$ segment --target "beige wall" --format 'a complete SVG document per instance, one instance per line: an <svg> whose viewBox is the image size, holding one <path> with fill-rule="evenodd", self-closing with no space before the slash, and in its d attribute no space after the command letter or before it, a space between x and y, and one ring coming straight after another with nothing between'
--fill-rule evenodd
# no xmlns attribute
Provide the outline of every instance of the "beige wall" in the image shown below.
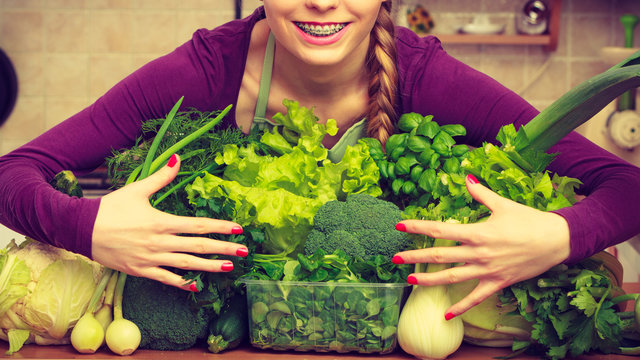
<svg viewBox="0 0 640 360"><path fill-rule="evenodd" d="M172 50L189 39L197 28L211 28L233 19L235 15L234 0L0 0L0 47L8 54L15 66L19 77L19 96L15 109L5 124L0 127L0 155L19 146L87 106L118 81L145 63ZM259 0L243 0L248 13L258 5Z"/></svg>
<svg viewBox="0 0 640 360"><path fill-rule="evenodd" d="M0 0L0 46L12 59L18 71L20 92L16 108L7 122L0 129L0 154L6 153L87 106L116 82L148 61L170 51L188 39L196 28L211 28L234 18L234 4L232 0ZM563 0L562 25L558 49L552 53L540 46L445 45L446 49L465 62L495 78L520 93L541 110L576 84L605 69L598 52L602 46L623 45L623 30L618 20L620 13L631 12L640 15L640 0ZM406 3L420 3L433 13L436 23L436 31L446 32L469 21L476 12L488 12L493 20L508 24L507 31L513 31L513 11L520 0L402 0ZM244 0L245 15L260 4L260 0ZM534 78L543 65L545 70L539 78ZM640 38L640 26L635 33Z"/></svg>

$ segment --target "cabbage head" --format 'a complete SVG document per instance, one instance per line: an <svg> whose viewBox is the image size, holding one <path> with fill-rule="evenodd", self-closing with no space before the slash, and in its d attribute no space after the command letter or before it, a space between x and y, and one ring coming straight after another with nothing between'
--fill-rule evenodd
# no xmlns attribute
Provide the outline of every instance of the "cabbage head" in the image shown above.
<svg viewBox="0 0 640 360"><path fill-rule="evenodd" d="M101 265L83 256L27 238L18 245L14 240L4 249L0 250L0 339L10 342L8 354L18 351L24 344L33 343L41 345L66 344L70 343L70 334L77 321L85 312L91 297L104 270Z"/></svg>

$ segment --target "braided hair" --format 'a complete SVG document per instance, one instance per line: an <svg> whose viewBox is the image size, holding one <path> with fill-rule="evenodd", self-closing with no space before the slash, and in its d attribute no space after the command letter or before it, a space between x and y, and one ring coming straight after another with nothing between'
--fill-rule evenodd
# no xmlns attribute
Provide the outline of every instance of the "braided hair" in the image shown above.
<svg viewBox="0 0 640 360"><path fill-rule="evenodd" d="M375 24L371 33L371 41L368 52L367 61L367 70L370 78L368 90L369 100L366 116L367 120L367 136L378 139L384 145L391 134L393 134L397 116L395 109L397 94L398 72L396 66L397 52L395 42L395 28L391 13L392 2L388 0L382 4Z"/></svg>

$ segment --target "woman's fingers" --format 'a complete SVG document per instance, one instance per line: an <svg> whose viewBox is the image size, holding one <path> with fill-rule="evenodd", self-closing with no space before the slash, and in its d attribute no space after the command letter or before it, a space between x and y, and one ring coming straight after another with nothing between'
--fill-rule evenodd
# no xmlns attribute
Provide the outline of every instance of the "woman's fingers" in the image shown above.
<svg viewBox="0 0 640 360"><path fill-rule="evenodd" d="M490 189L479 183L477 179L472 174L468 174L465 179L465 183L468 191L473 198L484 205L492 212L493 212L504 206L508 204L513 203L511 200L501 196Z"/></svg>
<svg viewBox="0 0 640 360"><path fill-rule="evenodd" d="M224 234L242 234L243 230L239 224L231 221L200 217L192 217L175 215L159 212L158 215L162 217L158 225L162 228L161 232L176 234L209 234L213 233Z"/></svg>
<svg viewBox="0 0 640 360"><path fill-rule="evenodd" d="M200 237L178 236L168 235L162 240L158 240L154 247L154 251L161 252L193 253L206 255L207 254L215 254L244 257L248 254L248 250L245 245L224 241Z"/></svg>
<svg viewBox="0 0 640 360"><path fill-rule="evenodd" d="M502 286L500 284L490 281L481 281L479 283L469 294L446 310L445 314L447 314L447 319L451 319L451 318L462 314L473 307L479 304L483 301L502 289L507 286L506 284Z"/></svg>
<svg viewBox="0 0 640 360"><path fill-rule="evenodd" d="M186 270L212 272L228 272L233 270L234 266L233 262L228 260L216 259L212 259L184 253L166 253L155 256L155 261L160 266L166 266Z"/></svg>
<svg viewBox="0 0 640 360"><path fill-rule="evenodd" d="M438 239L444 239L466 243L472 242L476 235L482 232L483 223L464 224L449 222L445 222L426 220L403 220L396 225L397 229L408 233L423 234Z"/></svg>
<svg viewBox="0 0 640 360"><path fill-rule="evenodd" d="M410 250L397 253L393 258L394 262L399 263L413 264L418 263L455 263L475 261L477 255L473 250L465 246L455 246L453 247L437 247L414 250Z"/></svg>
<svg viewBox="0 0 640 360"><path fill-rule="evenodd" d="M144 269L138 273L132 275L134 276L143 277L160 282L164 284L169 286L173 286L179 288L183 290L192 291L197 291L197 288L193 282L190 282L181 277L181 276L170 271L159 267L152 267Z"/></svg>
<svg viewBox="0 0 640 360"><path fill-rule="evenodd" d="M145 197L148 198L155 193L170 183L176 176L180 167L180 159L177 154L173 154L164 166L160 168L154 173L143 179L134 182L128 185L131 190L138 192Z"/></svg>
<svg viewBox="0 0 640 360"><path fill-rule="evenodd" d="M446 285L465 281L480 277L484 274L479 267L472 265L465 266L457 266L435 272L423 273L413 273L409 275L408 280L411 284L427 286L440 285Z"/></svg>

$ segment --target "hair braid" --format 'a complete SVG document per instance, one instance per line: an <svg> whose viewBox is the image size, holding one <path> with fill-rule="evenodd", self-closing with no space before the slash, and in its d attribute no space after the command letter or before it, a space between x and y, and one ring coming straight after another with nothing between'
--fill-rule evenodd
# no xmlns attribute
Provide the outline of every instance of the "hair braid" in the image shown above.
<svg viewBox="0 0 640 360"><path fill-rule="evenodd" d="M377 20L372 30L371 42L368 53L367 66L370 81L368 90L369 102L366 116L368 124L367 130L368 136L378 139L381 143L385 144L390 135L393 134L397 115L395 110L398 76L396 65L397 52L395 42L395 29L391 14L391 1L387 1L382 4Z"/></svg>

